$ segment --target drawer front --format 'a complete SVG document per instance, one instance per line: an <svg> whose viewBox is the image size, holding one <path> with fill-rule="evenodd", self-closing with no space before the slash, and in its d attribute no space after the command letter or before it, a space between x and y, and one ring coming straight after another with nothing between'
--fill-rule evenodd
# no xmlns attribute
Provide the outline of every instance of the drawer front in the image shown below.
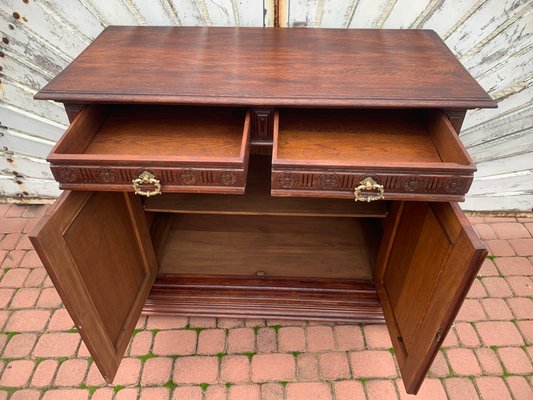
<svg viewBox="0 0 533 400"><path fill-rule="evenodd" d="M379 185L383 186L383 200L393 200L458 201L464 200L464 196L470 187L473 179L472 175L442 175L398 172L374 170L364 171L363 170L342 172L336 171L309 171L283 170L279 168L274 168L272 174L272 195L278 196L318 197L335 198L355 198L355 188L361 186L363 181L369 177Z"/></svg>
<svg viewBox="0 0 533 400"><path fill-rule="evenodd" d="M243 193L245 188L249 153L250 133L250 114L245 109L229 108L185 107L125 105L111 106L91 105L82 110L49 155L52 173L62 189L102 191L129 191L150 196L158 193L171 192L220 193L234 194Z"/></svg>
<svg viewBox="0 0 533 400"><path fill-rule="evenodd" d="M462 201L472 184L475 167L446 116L439 111L403 110L303 110L293 109L276 112L274 119L274 136L272 168L272 195L277 196L356 198L365 201L377 199L394 200Z"/></svg>
<svg viewBox="0 0 533 400"><path fill-rule="evenodd" d="M159 168L136 166L131 167L113 166L108 167L65 165L60 166L52 165L51 170L55 178L59 182L62 189L67 190L95 190L118 191L134 191L133 182L146 172L152 174L159 182L161 186L161 192L206 193L243 193L246 182L246 172L244 168L229 169L219 168L207 169L174 167L170 168ZM146 184L144 188L149 190L150 184ZM138 186L143 189L144 184Z"/></svg>

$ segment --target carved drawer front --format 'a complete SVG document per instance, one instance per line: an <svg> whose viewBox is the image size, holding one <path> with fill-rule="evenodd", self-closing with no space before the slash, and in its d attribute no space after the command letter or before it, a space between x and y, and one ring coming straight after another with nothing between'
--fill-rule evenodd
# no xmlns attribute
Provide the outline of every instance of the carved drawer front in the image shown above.
<svg viewBox="0 0 533 400"><path fill-rule="evenodd" d="M354 198L361 201L388 200L462 201L472 182L475 165L443 112L432 110L329 110L281 109L274 114L274 137L272 165L272 195L279 196Z"/></svg>
<svg viewBox="0 0 533 400"><path fill-rule="evenodd" d="M249 153L250 131L250 114L243 108L227 108L127 105L90 105L80 112L64 135L52 150L48 158L52 172L62 189L78 190L131 191L147 196L168 192L218 193L244 193Z"/></svg>

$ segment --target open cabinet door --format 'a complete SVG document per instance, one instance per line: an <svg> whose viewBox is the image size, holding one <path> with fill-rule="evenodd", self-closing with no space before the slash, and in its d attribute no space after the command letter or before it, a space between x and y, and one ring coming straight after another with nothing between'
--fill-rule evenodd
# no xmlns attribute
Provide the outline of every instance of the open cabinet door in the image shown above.
<svg viewBox="0 0 533 400"><path fill-rule="evenodd" d="M487 253L483 245L456 203L448 203L398 202L394 203L385 226L385 230L375 273L378 292L406 391L411 394L417 393L431 364L452 324L473 281Z"/></svg>
<svg viewBox="0 0 533 400"><path fill-rule="evenodd" d="M107 382L111 383L117 371L156 275L157 265L145 220L140 199L130 194L114 192L65 192L57 201L52 210L40 222L31 234L30 239L42 261L71 317L74 321L98 368Z"/></svg>

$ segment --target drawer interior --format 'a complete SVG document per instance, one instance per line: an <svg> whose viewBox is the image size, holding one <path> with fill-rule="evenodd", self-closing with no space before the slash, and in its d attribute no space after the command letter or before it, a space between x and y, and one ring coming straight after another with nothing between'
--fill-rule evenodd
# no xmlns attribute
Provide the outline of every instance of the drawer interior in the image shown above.
<svg viewBox="0 0 533 400"><path fill-rule="evenodd" d="M429 165L455 164L465 166L471 166L472 162L446 117L441 112L418 110L370 110L324 109L320 110L310 109L280 109L275 122L278 128L275 132L273 159L273 163L316 164L331 166L337 165L344 166L404 166L408 164Z"/></svg>
<svg viewBox="0 0 533 400"><path fill-rule="evenodd" d="M130 158L134 160L163 158L171 161L178 160L184 162L238 160L244 159L248 144L248 136L247 127L249 123L246 109L242 108L189 107L175 106L118 105L91 105L82 110L73 122L68 131L53 150L49 158L52 162L64 159L70 155L86 161L98 159L124 161Z"/></svg>

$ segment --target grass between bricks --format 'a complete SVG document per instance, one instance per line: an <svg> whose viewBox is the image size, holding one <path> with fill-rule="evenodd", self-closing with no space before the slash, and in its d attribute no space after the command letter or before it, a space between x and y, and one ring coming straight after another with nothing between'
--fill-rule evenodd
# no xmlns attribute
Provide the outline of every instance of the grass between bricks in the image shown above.
<svg viewBox="0 0 533 400"><path fill-rule="evenodd" d="M150 351L150 352L144 355L138 356L137 358L141 360L143 363L147 361L149 359L156 357L154 353Z"/></svg>
<svg viewBox="0 0 533 400"><path fill-rule="evenodd" d="M145 329L139 328L135 328L133 332L132 337L136 336L138 334L144 330Z"/></svg>
<svg viewBox="0 0 533 400"><path fill-rule="evenodd" d="M170 380L163 384L163 387L170 389L171 391L177 387L179 386L176 384L171 380Z"/></svg>
<svg viewBox="0 0 533 400"><path fill-rule="evenodd" d="M209 386L209 384L207 383L202 383L199 385L202 390L202 392L206 392L206 391Z"/></svg>
<svg viewBox="0 0 533 400"><path fill-rule="evenodd" d="M95 386L88 386L84 383L83 383L78 387L81 389L87 389L89 393L90 396L92 396L97 389L97 387Z"/></svg>
<svg viewBox="0 0 533 400"><path fill-rule="evenodd" d="M120 391L126 387L122 385L117 385L113 387L113 391L115 394L119 392Z"/></svg>
<svg viewBox="0 0 533 400"><path fill-rule="evenodd" d="M4 332L1 332L1 333L6 335L6 343L14 336L20 334L20 332L8 331Z"/></svg>
<svg viewBox="0 0 533 400"><path fill-rule="evenodd" d="M185 324L187 325L183 328L186 330L192 330L196 331L197 334L201 334L199 333L207 328L195 327L191 327L191 325L189 324Z"/></svg>

